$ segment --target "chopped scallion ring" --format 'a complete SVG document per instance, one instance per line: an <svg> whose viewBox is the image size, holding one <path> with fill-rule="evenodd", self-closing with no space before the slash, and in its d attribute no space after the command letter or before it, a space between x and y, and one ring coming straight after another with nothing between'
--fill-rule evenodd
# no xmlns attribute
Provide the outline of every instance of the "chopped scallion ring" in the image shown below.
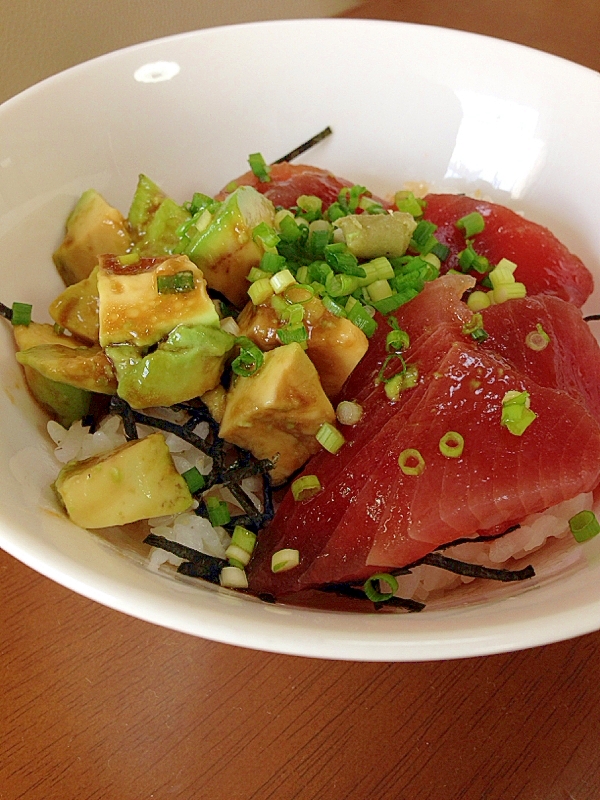
<svg viewBox="0 0 600 800"><path fill-rule="evenodd" d="M580 543L584 542L596 536L600 531L600 525L593 511L589 510L584 510L569 519L569 527L576 541Z"/></svg>
<svg viewBox="0 0 600 800"><path fill-rule="evenodd" d="M464 448L464 438L460 433L453 431L449 431L439 440L439 449L443 456L450 458L458 458L462 455Z"/></svg>
<svg viewBox="0 0 600 800"><path fill-rule="evenodd" d="M385 602L391 599L395 594L398 589L398 583L395 577L388 573L378 573L371 576L364 584L363 589L367 597L374 602ZM389 587L390 591L385 593L381 592L381 582L385 582ZM380 582L379 591L375 587L375 581Z"/></svg>
<svg viewBox="0 0 600 800"><path fill-rule="evenodd" d="M315 475L305 475L293 481L291 487L293 496L295 501L302 501L314 496L321 491L321 484L318 477Z"/></svg>
<svg viewBox="0 0 600 800"><path fill-rule="evenodd" d="M271 182L270 173L270 169L261 153L255 153L248 156L248 162L253 173L258 178L260 182Z"/></svg>
<svg viewBox="0 0 600 800"><path fill-rule="evenodd" d="M213 496L205 499L205 504L207 509L210 522L213 527L218 527L228 524L231 520L229 509L227 503Z"/></svg>
<svg viewBox="0 0 600 800"><path fill-rule="evenodd" d="M248 582L247 577L243 569L235 566L227 566L222 569L219 577L221 586L228 588L244 589L248 588Z"/></svg>
<svg viewBox="0 0 600 800"><path fill-rule="evenodd" d="M18 302L14 302L12 305L12 314L11 319L12 325L21 325L28 326L31 322L32 305Z"/></svg>
<svg viewBox="0 0 600 800"><path fill-rule="evenodd" d="M403 473L410 476L418 476L422 474L425 469L425 462L419 450L411 448L407 448L401 453L398 459L398 463Z"/></svg>
<svg viewBox="0 0 600 800"><path fill-rule="evenodd" d="M287 325L277 330L277 335L282 344L286 345L288 344L297 343L304 346L308 341L309 337L308 331L304 323Z"/></svg>
<svg viewBox="0 0 600 800"><path fill-rule="evenodd" d="M349 401L341 401L336 408L336 416L341 425L356 425L362 417L363 413L363 409L361 405L357 403Z"/></svg>
<svg viewBox="0 0 600 800"><path fill-rule="evenodd" d="M544 350L550 342L550 337L544 330L541 324L537 322L536 330L528 333L525 340L525 343L527 347L537 352Z"/></svg>
<svg viewBox="0 0 600 800"><path fill-rule="evenodd" d="M300 559L299 551L295 549L283 549L274 553L271 560L271 569L273 573L286 571L298 566Z"/></svg>
<svg viewBox="0 0 600 800"><path fill-rule="evenodd" d="M284 269L274 274L270 279L271 286L275 294L281 294L290 287L296 283L296 279L290 271L289 269Z"/></svg>
<svg viewBox="0 0 600 800"><path fill-rule="evenodd" d="M231 368L235 375L244 377L248 377L254 374L262 365L264 361L264 356L262 351L247 337L237 337L236 344L240 346L240 353L232 363Z"/></svg>
<svg viewBox="0 0 600 800"><path fill-rule="evenodd" d="M205 478L195 466L182 473L182 476L186 482L186 483L191 494L193 494L205 487Z"/></svg>
<svg viewBox="0 0 600 800"><path fill-rule="evenodd" d="M170 275L157 275L157 292L161 294L186 293L194 290L195 286L194 276L192 272L188 270L184 270Z"/></svg>
<svg viewBox="0 0 600 800"><path fill-rule="evenodd" d="M460 218L456 223L456 227L463 230L466 238L470 238L475 235L483 231L485 226L485 222L483 217L480 213L475 211L468 214Z"/></svg>
<svg viewBox="0 0 600 800"><path fill-rule="evenodd" d="M530 408L530 397L527 391L520 392L514 391L509 391L504 396L502 403L501 425L505 426L514 435L521 436L537 416Z"/></svg>
<svg viewBox="0 0 600 800"><path fill-rule="evenodd" d="M329 423L323 423L318 430L316 434L316 437L320 444L329 452L333 454L338 452L345 442L343 435L332 425Z"/></svg>
<svg viewBox="0 0 600 800"><path fill-rule="evenodd" d="M242 526L236 525L233 533L231 542L225 552L225 554L231 565L242 568L246 566L249 562L255 546L257 535Z"/></svg>

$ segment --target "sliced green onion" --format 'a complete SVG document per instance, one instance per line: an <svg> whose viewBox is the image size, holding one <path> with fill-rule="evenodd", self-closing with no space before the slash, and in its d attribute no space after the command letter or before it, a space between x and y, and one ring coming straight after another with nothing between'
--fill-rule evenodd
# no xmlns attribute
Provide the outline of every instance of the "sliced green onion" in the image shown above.
<svg viewBox="0 0 600 800"><path fill-rule="evenodd" d="M488 338L488 334L485 330L483 324L483 319L481 313L474 313L472 316L470 321L463 326L462 331L463 335L470 335L475 341L480 342L484 341Z"/></svg>
<svg viewBox="0 0 600 800"><path fill-rule="evenodd" d="M327 294L325 294L320 298L325 308L331 313L338 317L344 318L348 315L344 307L338 302Z"/></svg>
<svg viewBox="0 0 600 800"><path fill-rule="evenodd" d="M186 482L186 483L191 494L193 494L205 487L205 478L196 467L193 467L182 473L182 476Z"/></svg>
<svg viewBox="0 0 600 800"><path fill-rule="evenodd" d="M290 215L288 214L281 217L279 221L279 229L281 237L286 242L291 243L295 242L302 237L302 231L296 220Z"/></svg>
<svg viewBox="0 0 600 800"><path fill-rule="evenodd" d="M391 599L395 594L398 589L398 582L394 576L388 573L378 573L371 576L364 584L363 589L368 599L374 602L385 602ZM378 591L375 587L375 582L383 582L389 586L390 591L386 593L381 593L381 584Z"/></svg>
<svg viewBox="0 0 600 800"><path fill-rule="evenodd" d="M238 183L234 180L233 180L227 184L225 188L225 192L230 193L234 192L238 187Z"/></svg>
<svg viewBox="0 0 600 800"><path fill-rule="evenodd" d="M439 258L441 262L445 261L448 257L450 253L450 247L438 241L435 245L431 248L430 253L435 255Z"/></svg>
<svg viewBox="0 0 600 800"><path fill-rule="evenodd" d="M257 267L252 267L246 277L247 280L252 283L262 279L269 279L272 274Z"/></svg>
<svg viewBox="0 0 600 800"><path fill-rule="evenodd" d="M343 297L351 294L359 288L359 279L355 276L343 273L339 274L332 273L327 276L325 284L328 294L333 297Z"/></svg>
<svg viewBox="0 0 600 800"><path fill-rule="evenodd" d="M315 294L314 288L309 284L298 282L288 287L283 293L283 295L286 301L291 304L304 304L311 300ZM298 279L299 270L295 278Z"/></svg>
<svg viewBox="0 0 600 800"><path fill-rule="evenodd" d="M273 287L270 278L262 278L252 283L248 290L248 294L252 302L255 306L266 302L274 293Z"/></svg>
<svg viewBox="0 0 600 800"><path fill-rule="evenodd" d="M252 231L252 240L261 244L266 251L276 254L275 249L280 240L280 238L274 228L263 221L256 226Z"/></svg>
<svg viewBox="0 0 600 800"><path fill-rule="evenodd" d="M285 268L286 261L285 257L273 252L265 252L262 257L259 266L262 271L273 274Z"/></svg>
<svg viewBox="0 0 600 800"><path fill-rule="evenodd" d="M287 345L287 344L296 343L303 344L308 341L309 336L307 328L302 323L297 325L291 325L280 328L277 331L277 335L282 344Z"/></svg>
<svg viewBox="0 0 600 800"><path fill-rule="evenodd" d="M395 194L395 204L399 211L410 213L413 217L418 218L422 216L425 203L414 195L413 191L400 191Z"/></svg>
<svg viewBox="0 0 600 800"><path fill-rule="evenodd" d="M284 269L274 274L270 279L271 286L275 294L280 294L286 290L286 289L297 282L295 278L289 269Z"/></svg>
<svg viewBox="0 0 600 800"><path fill-rule="evenodd" d="M478 254L474 249L471 242L469 241L466 248L458 254L458 262L460 267L463 272L467 272L470 268L482 274L489 272L491 266L489 260L485 257Z"/></svg>
<svg viewBox="0 0 600 800"><path fill-rule="evenodd" d="M11 322L13 326L20 325L28 326L31 322L32 306L31 304L16 302L12 303L12 311Z"/></svg>
<svg viewBox="0 0 600 800"><path fill-rule="evenodd" d="M324 249L324 255L326 263L335 270L342 272L348 275L353 275L361 278L365 278L365 271L362 266L358 266L358 260L354 254L350 252L344 241L327 245Z"/></svg>
<svg viewBox="0 0 600 800"><path fill-rule="evenodd" d="M309 280L309 271L308 266L304 265L297 269L296 274L296 280L301 284L307 284ZM313 292L314 295L314 289Z"/></svg>
<svg viewBox="0 0 600 800"><path fill-rule="evenodd" d="M369 338L374 334L378 326L376 322L361 303L355 300L354 304L350 308L346 307L346 312L349 320L361 330Z"/></svg>
<svg viewBox="0 0 600 800"><path fill-rule="evenodd" d="M326 218L332 223L341 218L348 215L348 211L342 207L339 202L333 202L328 208L325 213Z"/></svg>
<svg viewBox="0 0 600 800"><path fill-rule="evenodd" d="M308 195L302 195L297 198L296 204L302 216L310 222L321 218L322 214L322 199L316 196Z"/></svg>
<svg viewBox="0 0 600 800"><path fill-rule="evenodd" d="M256 543L256 534L241 526L236 524L232 537L231 542L225 552L225 554L232 566L243 568L249 563L252 554Z"/></svg>
<svg viewBox="0 0 600 800"><path fill-rule="evenodd" d="M253 153L248 156L248 162L253 173L258 178L260 182L271 182L270 173L270 169L261 153Z"/></svg>
<svg viewBox="0 0 600 800"><path fill-rule="evenodd" d="M273 573L286 571L298 566L300 559L299 551L295 549L283 549L274 553L271 560L271 569Z"/></svg>
<svg viewBox="0 0 600 800"><path fill-rule="evenodd" d="M289 305L286 301L282 295L276 295L272 293L272 295L269 302L272 308L276 311L279 318L287 311ZM272 292L272 286L270 291Z"/></svg>
<svg viewBox="0 0 600 800"><path fill-rule="evenodd" d="M118 261L122 266L126 266L137 263L139 260L139 254L136 252L129 253L118 256Z"/></svg>
<svg viewBox="0 0 600 800"><path fill-rule="evenodd" d="M512 270L504 266L498 264L488 275L494 290L502 286L511 285L515 283L515 278Z"/></svg>
<svg viewBox="0 0 600 800"><path fill-rule="evenodd" d="M393 294L391 287L387 280L376 280L366 287L371 301L374 302L386 299L392 296Z"/></svg>
<svg viewBox="0 0 600 800"><path fill-rule="evenodd" d="M336 454L344 444L345 440L343 436L334 426L329 423L323 423L318 430L316 434L317 441L321 444L324 449L333 454Z"/></svg>
<svg viewBox="0 0 600 800"><path fill-rule="evenodd" d="M593 511L589 510L584 510L569 519L569 527L576 541L580 543L584 542L596 536L600 531L600 525Z"/></svg>
<svg viewBox="0 0 600 800"><path fill-rule="evenodd" d="M418 476L422 474L425 469L425 462L419 450L411 448L403 450L399 456L398 463L403 473L410 476Z"/></svg>
<svg viewBox="0 0 600 800"><path fill-rule="evenodd" d="M231 518L227 503L213 496L211 497L205 498L205 503L209 517L210 523L214 527L222 526L228 524L231 520Z"/></svg>
<svg viewBox="0 0 600 800"><path fill-rule="evenodd" d="M462 455L464 448L464 438L460 433L453 431L449 431L440 438L439 445L439 449L442 455L449 458L458 458Z"/></svg>
<svg viewBox="0 0 600 800"><path fill-rule="evenodd" d="M314 496L321 491L321 484L318 477L315 475L305 475L293 481L291 488L293 496L295 501L302 501Z"/></svg>
<svg viewBox="0 0 600 800"><path fill-rule="evenodd" d="M483 231L485 226L485 222L483 217L480 213L475 211L468 214L460 218L455 224L458 229L464 230L465 236L466 238L470 238L475 235Z"/></svg>
<svg viewBox="0 0 600 800"><path fill-rule="evenodd" d="M361 420L363 413L363 409L361 405L355 402L347 401L341 401L336 408L336 418L340 424L351 426L356 425Z"/></svg>
<svg viewBox="0 0 600 800"><path fill-rule="evenodd" d="M486 292L477 290L468 295L467 304L470 310L474 312L480 312L491 305L491 299Z"/></svg>
<svg viewBox="0 0 600 800"><path fill-rule="evenodd" d="M294 303L296 304L286 305L285 307L281 312L280 316L281 320L286 322L293 326L301 324L304 318L304 307L299 303Z"/></svg>
<svg viewBox="0 0 600 800"><path fill-rule="evenodd" d="M391 331L387 334L386 341L386 352L399 352L408 348L410 344L410 339L407 332L398 328Z"/></svg>
<svg viewBox="0 0 600 800"><path fill-rule="evenodd" d="M512 299L522 299L527 295L525 284L518 282L516 282L509 285L502 285L497 288L493 289L493 300L495 304L500 304Z"/></svg>
<svg viewBox="0 0 600 800"><path fill-rule="evenodd" d="M227 566L222 569L220 573L220 585L227 588L245 589L248 588L248 581L244 570L235 566Z"/></svg>
<svg viewBox="0 0 600 800"><path fill-rule="evenodd" d="M388 280L394 277L394 270L390 261L387 257L382 256L360 265L365 273L365 278L359 278L359 286L367 286L378 280Z"/></svg>
<svg viewBox="0 0 600 800"><path fill-rule="evenodd" d="M388 399L394 402L398 400L401 393L407 389L413 388L417 385L419 376L418 367L412 363L404 366L401 372L384 381L385 383L384 389Z"/></svg>
<svg viewBox="0 0 600 800"><path fill-rule="evenodd" d="M543 328L541 323L537 323L535 331L532 331L527 334L525 341L527 347L535 351L541 351L545 349L550 342L550 338Z"/></svg>
<svg viewBox="0 0 600 800"><path fill-rule="evenodd" d="M502 403L501 425L505 426L514 435L521 436L537 416L530 408L530 397L529 392L508 391L504 396Z"/></svg>
<svg viewBox="0 0 600 800"><path fill-rule="evenodd" d="M160 294L186 293L194 290L195 286L194 277L193 273L188 270L184 270L171 275L157 275L157 292Z"/></svg>
<svg viewBox="0 0 600 800"><path fill-rule="evenodd" d="M372 301L373 306L383 315L389 314L411 300L420 293L414 289L408 288L389 297L379 301Z"/></svg>
<svg viewBox="0 0 600 800"><path fill-rule="evenodd" d="M235 342L240 348L240 353L232 363L231 368L235 375L244 377L248 377L254 374L262 365L264 361L264 356L262 351L248 337L238 337Z"/></svg>

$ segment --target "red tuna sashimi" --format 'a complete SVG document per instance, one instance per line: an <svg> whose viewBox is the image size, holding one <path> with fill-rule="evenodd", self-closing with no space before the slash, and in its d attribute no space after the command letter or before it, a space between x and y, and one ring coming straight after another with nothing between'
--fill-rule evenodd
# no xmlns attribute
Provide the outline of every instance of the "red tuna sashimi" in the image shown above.
<svg viewBox="0 0 600 800"><path fill-rule="evenodd" d="M400 470L393 476L394 490L387 502L385 515L378 527L367 561L370 565L402 566L447 542L501 525L511 525L528 514L542 511L552 505L594 488L600 477L600 426L584 407L564 392L538 385L493 354L467 350L457 343L452 359L448 359L397 441L398 454L407 448L417 448L427 464L420 476L406 476ZM529 391L532 409L538 416L521 436L512 435L500 422L503 396L508 390ZM458 431L466 441L461 458L446 458L439 452L439 440L449 431ZM359 521L349 519L348 530Z"/></svg>
<svg viewBox="0 0 600 800"><path fill-rule="evenodd" d="M325 170L312 166L285 162L280 164L272 164L270 174L271 181L262 182L250 171L235 179L232 183L236 185L250 185L270 199L274 205L288 208L296 205L298 197L302 195L311 195L319 197L323 202L323 209L327 207L337 200L341 188L352 187L353 183L345 179L337 177ZM373 199L380 203L386 208L391 208L391 203L373 195ZM215 198L222 201L229 193L226 186Z"/></svg>
<svg viewBox="0 0 600 800"><path fill-rule="evenodd" d="M430 282L426 283L422 292L408 303L402 306L393 314L402 330L406 331L410 339L412 352L422 336L429 336L441 325L450 325L455 332L455 338L459 336L461 329L472 317L472 313L461 299L464 293L475 284L470 276L452 273ZM387 355L386 348L386 337L392 328L379 313L376 317L379 325L369 343L369 348L359 365L349 377L340 395L343 399L359 399L364 395L366 386L371 386L379 371Z"/></svg>
<svg viewBox="0 0 600 800"><path fill-rule="evenodd" d="M426 195L427 205L423 217L439 226L435 236L451 248L451 254L444 264L444 268L457 268L457 255L465 246L464 232L455 228L455 221L476 210L483 216L486 224L484 230L474 237L474 247L478 253L485 256L495 265L503 257L517 263L516 279L524 283L529 295L542 293L556 296L581 307L593 290L593 278L581 260L573 254L545 227L525 219L511 210L496 204L459 195L441 194Z"/></svg>
<svg viewBox="0 0 600 800"><path fill-rule="evenodd" d="M511 301L488 308L483 313L484 327L489 337L481 346L503 356L518 370L522 371L540 385L561 389L582 403L595 418L600 421L600 347L578 308L560 299L545 294ZM549 343L541 350L533 349L526 344L528 335L536 332L538 323L549 338Z"/></svg>
<svg viewBox="0 0 600 800"><path fill-rule="evenodd" d="M350 182L336 177L327 171L319 168L306 165L296 165L285 162L272 165L270 175L271 180L267 182L262 182L250 171L240 176L231 183L238 185L250 185L270 199L274 204L288 208L295 205L299 196L304 195L313 195L322 199L325 208L337 200L339 192L342 188L353 186ZM221 200L228 194L227 189L223 189L215 198Z"/></svg>
<svg viewBox="0 0 600 800"><path fill-rule="evenodd" d="M373 389L362 401L364 413L360 423L344 429L346 444L335 456L324 450L311 459L302 475L317 475L323 488L319 495L307 501L296 503L291 492L287 492L272 523L259 535L256 551L249 566L250 589L257 592L269 592L280 595L303 588L302 575L325 545L348 507L354 503L359 490L369 479L380 464L389 436L386 432L390 423L397 429L410 414L410 409L419 402L420 395L425 391L427 374L435 370L455 341L455 332L450 325L441 325L411 353L411 361L416 363L424 378L417 387L401 394L398 402L393 403L388 400L381 384ZM301 552L301 564L293 570L275 575L271 572L270 561L272 553L282 548L295 548Z"/></svg>

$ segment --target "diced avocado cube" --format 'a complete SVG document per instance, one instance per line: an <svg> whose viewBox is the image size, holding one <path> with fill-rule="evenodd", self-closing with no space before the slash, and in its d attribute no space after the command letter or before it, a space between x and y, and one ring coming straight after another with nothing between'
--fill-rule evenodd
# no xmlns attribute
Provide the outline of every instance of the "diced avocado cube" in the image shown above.
<svg viewBox="0 0 600 800"><path fill-rule="evenodd" d="M90 344L99 344L99 302L97 280L98 267L95 267L89 277L66 288L51 304L49 308L50 315L58 325L66 329L84 342Z"/></svg>
<svg viewBox="0 0 600 800"><path fill-rule="evenodd" d="M185 481L177 472L163 435L159 433L154 433L143 439L132 441L110 452L78 462L70 462L60 472L55 482L54 487L72 521L83 528L101 528L129 523L144 519L180 513L192 507L193 499Z"/></svg>
<svg viewBox="0 0 600 800"><path fill-rule="evenodd" d="M323 390L316 369L300 345L292 342L265 353L263 366L250 377L238 377L228 391L226 407L220 429L220 437L250 451L259 459L276 459L276 465L271 474L275 484L280 483L305 463L321 447L314 436L323 422L335 423L335 412Z"/></svg>
<svg viewBox="0 0 600 800"><path fill-rule="evenodd" d="M98 347L74 347L64 344L41 344L16 353L16 360L23 365L36 370L42 375L50 380L76 387L80 389L103 394L116 394L117 382L113 366L103 351Z"/></svg>
<svg viewBox="0 0 600 800"><path fill-rule="evenodd" d="M140 174L137 185L128 214L128 223L136 239L140 239L144 237L154 215L161 204L168 197L160 187L144 174Z"/></svg>
<svg viewBox="0 0 600 800"><path fill-rule="evenodd" d="M67 286L76 283L88 277L98 262L98 256L107 253L118 255L125 254L133 245L125 220L120 212L108 204L100 194L91 188L83 193L67 220L65 238L53 255L53 260L60 275Z"/></svg>
<svg viewBox="0 0 600 800"><path fill-rule="evenodd" d="M114 345L106 348L106 353L114 365L118 379L118 394L134 408L144 408L154 406L168 406L194 398L216 387L219 383L226 356L234 345L235 337L217 328L205 326L181 326L176 327L169 335L153 352L142 355L138 349L130 345Z"/></svg>
<svg viewBox="0 0 600 800"><path fill-rule="evenodd" d="M391 213L370 215L366 214L345 216L335 220L334 225L342 231L348 248L358 259L372 259L380 256L395 257L402 256L408 248L412 234L417 224L412 215L405 212L396 211Z"/></svg>
<svg viewBox="0 0 600 800"><path fill-rule="evenodd" d="M346 380L368 349L368 340L364 333L348 319L336 316L327 310L319 298L315 297L303 304L304 312L304 321L309 333L306 353L317 369L323 389L328 397L333 398L337 396ZM274 308L268 303L256 306L249 302L238 317L237 321L240 328L240 336L246 336L256 343L262 350L269 350L281 344L276 331L286 323L280 320Z"/></svg>
<svg viewBox="0 0 600 800"><path fill-rule="evenodd" d="M99 339L102 347L117 344L130 344L140 347L147 347L157 343L178 325L219 327L219 317L213 302L207 293L204 275L185 255L153 259L142 259L138 263L121 265L118 259L104 257L100 259L98 278L100 330ZM159 292L160 278L191 272L194 287L189 291Z"/></svg>
<svg viewBox="0 0 600 800"><path fill-rule="evenodd" d="M47 378L35 369L28 366L23 366L26 382L34 398L48 414L57 420L63 427L68 428L75 421L81 419L88 413L92 395L89 391ZM28 326L14 326L13 330L18 350L27 350L42 344L49 345L53 344L73 348L78 345L71 338L56 333L52 325L31 322Z"/></svg>
<svg viewBox="0 0 600 800"><path fill-rule="evenodd" d="M190 259L202 270L210 287L219 291L239 308L247 301L247 283L245 279L251 268L258 265L265 251L261 244L253 241L252 232L259 223L264 222L272 226L274 222L275 210L270 200L249 186L241 186L226 198L209 225L194 236L185 250Z"/></svg>

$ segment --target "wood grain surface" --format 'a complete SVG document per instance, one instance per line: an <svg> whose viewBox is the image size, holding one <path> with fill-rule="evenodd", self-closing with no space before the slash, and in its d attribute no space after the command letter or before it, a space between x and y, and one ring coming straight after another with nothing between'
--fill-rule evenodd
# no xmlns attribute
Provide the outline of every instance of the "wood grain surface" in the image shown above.
<svg viewBox="0 0 600 800"><path fill-rule="evenodd" d="M319 661L244 650L182 635L125 616L74 594L35 573L7 555L0 552L0 800L209 800L371 800L599 800L600 788L600 634L518 653L468 660L418 664L372 664ZM371 16L462 27L526 43L598 68L600 22L598 0L514 0L467 0L457 12L453 0L430 2L374 0L347 16Z"/></svg>

